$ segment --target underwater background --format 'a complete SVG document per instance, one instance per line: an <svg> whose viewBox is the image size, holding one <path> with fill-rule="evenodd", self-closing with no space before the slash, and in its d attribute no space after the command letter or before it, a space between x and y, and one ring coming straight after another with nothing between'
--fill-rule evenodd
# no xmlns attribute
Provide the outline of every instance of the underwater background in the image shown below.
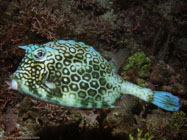
<svg viewBox="0 0 187 140"><path fill-rule="evenodd" d="M0 0L0 101L0 139L31 139L52 140L79 139L84 140L91 139L104 140L102 139L127 140L187 140L187 43L187 1L183 0L82 0ZM61 39L80 41L92 46L106 58L109 60L113 59L117 62L118 72L124 79L136 84L156 90L168 91L181 98L181 107L179 111L175 112L171 112L165 111L149 103L147 103L135 97L125 95L116 104L122 107L118 109L78 109L54 105L36 100L9 89L5 81L9 80L9 76L16 70L21 60L24 56L24 51L16 46L31 44L41 44Z"/></svg>

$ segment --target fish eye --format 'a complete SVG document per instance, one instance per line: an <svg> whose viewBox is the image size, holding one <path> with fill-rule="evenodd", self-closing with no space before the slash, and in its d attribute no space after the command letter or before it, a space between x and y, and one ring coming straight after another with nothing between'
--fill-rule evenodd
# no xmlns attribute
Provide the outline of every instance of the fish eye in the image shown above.
<svg viewBox="0 0 187 140"><path fill-rule="evenodd" d="M34 57L38 59L41 59L44 55L45 57L45 50L43 49L39 49L34 52Z"/></svg>
<svg viewBox="0 0 187 140"><path fill-rule="evenodd" d="M38 52L37 55L38 57L42 57L43 53L42 51Z"/></svg>

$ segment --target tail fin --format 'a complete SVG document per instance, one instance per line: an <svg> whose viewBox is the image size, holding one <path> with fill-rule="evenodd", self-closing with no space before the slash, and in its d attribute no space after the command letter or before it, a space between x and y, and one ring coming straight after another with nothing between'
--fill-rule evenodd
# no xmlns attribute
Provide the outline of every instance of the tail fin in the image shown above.
<svg viewBox="0 0 187 140"><path fill-rule="evenodd" d="M175 96L168 92L160 91L152 91L152 90L148 88L144 88L129 82L125 81L122 84L121 93L123 93L133 95L145 101L150 102L159 107L165 110L171 111L175 111L179 110L180 105L179 102L179 98Z"/></svg>
<svg viewBox="0 0 187 140"><path fill-rule="evenodd" d="M152 103L161 108L169 111L175 111L179 110L180 107L179 98L175 96L168 92L160 91L154 91L154 95Z"/></svg>

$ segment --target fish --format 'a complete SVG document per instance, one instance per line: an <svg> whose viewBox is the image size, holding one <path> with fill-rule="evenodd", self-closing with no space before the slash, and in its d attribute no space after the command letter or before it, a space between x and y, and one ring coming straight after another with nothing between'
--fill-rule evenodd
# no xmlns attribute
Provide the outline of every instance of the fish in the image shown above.
<svg viewBox="0 0 187 140"><path fill-rule="evenodd" d="M17 46L20 48L25 50L25 55L19 64L17 69L10 77L10 83L11 89L19 91L19 92L32 97L39 100L46 102L63 106L78 108L119 108L119 106L112 105L123 95L127 94L135 96L147 102L152 103L157 106L165 110L170 111L177 111L180 107L179 98L171 93L163 91L154 91L148 88L144 88L132 83L128 82L118 75L111 63L107 60L97 51L93 47L82 42L77 42L73 40L56 40L58 41L53 41L43 44L31 44L23 46Z"/></svg>

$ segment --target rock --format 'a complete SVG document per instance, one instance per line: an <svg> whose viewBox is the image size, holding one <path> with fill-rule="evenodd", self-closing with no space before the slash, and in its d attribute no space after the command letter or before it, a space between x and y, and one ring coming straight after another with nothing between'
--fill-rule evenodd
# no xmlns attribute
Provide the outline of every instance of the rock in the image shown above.
<svg viewBox="0 0 187 140"><path fill-rule="evenodd" d="M187 38L183 38L179 39L177 43L178 49L182 50L183 51L187 51Z"/></svg>
<svg viewBox="0 0 187 140"><path fill-rule="evenodd" d="M174 91L173 87L171 86L169 86L163 85L161 88L162 91L165 91L173 93Z"/></svg>
<svg viewBox="0 0 187 140"><path fill-rule="evenodd" d="M151 75L150 79L153 84L162 84L162 79L160 75L156 74L155 75Z"/></svg>

